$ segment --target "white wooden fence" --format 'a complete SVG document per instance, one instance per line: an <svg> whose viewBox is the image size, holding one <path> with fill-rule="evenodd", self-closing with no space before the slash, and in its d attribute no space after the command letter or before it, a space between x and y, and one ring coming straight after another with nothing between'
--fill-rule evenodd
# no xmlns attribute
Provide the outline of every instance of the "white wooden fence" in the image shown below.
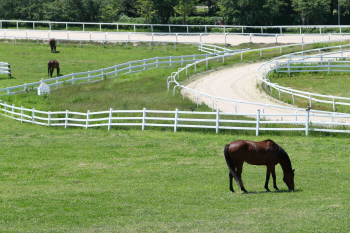
<svg viewBox="0 0 350 233"><path fill-rule="evenodd" d="M56 33L54 38L64 40L69 40L78 34L80 39L74 39L74 41L80 40L80 41L115 42L143 42L152 43L156 42L161 43L203 43L202 38L209 35L216 35L216 43L227 44L228 37L233 36L241 35L249 37L249 42L254 43L252 38L262 36L265 38L275 38L275 43L279 43L278 38L289 36L300 37L301 44L304 44L304 37L317 36L321 34L278 34L274 33L270 34L262 33L239 33L241 34L233 33L216 33L212 34L208 33L149 33L123 32L98 32L94 31L90 32L82 31L66 31L63 37L62 31L44 30L27 30L5 29L0 29L3 35L0 35L0 38L9 39L32 39L43 40L50 39L53 33L61 32L59 37ZM161 37L168 36L172 36L175 40L157 40L153 38L156 36ZM331 41L331 35L350 35L350 33L346 34L330 33L320 35L324 36L328 36L328 41ZM150 36L152 40L141 40L139 34L144 34ZM47 32L48 37L39 37L35 35L27 35L30 34L36 34L38 33L42 34ZM118 36L127 35L127 39L114 39L116 34ZM196 37L197 42L193 41L192 39L187 41L183 38L189 38L188 35L191 35L191 39L192 38ZM177 40L179 36L183 36L182 41ZM17 32L22 32L23 36L19 36ZM218 34L223 36L221 38L217 38ZM16 33L13 35L10 33L12 32Z"/></svg>
<svg viewBox="0 0 350 233"><path fill-rule="evenodd" d="M336 105L350 106L350 97L342 97L330 95L325 95L297 90L289 87L285 87L281 86L277 83L271 83L268 78L268 74L274 71L277 72L285 72L290 74L292 72L326 72L330 75L330 72L349 72L349 57L342 55L350 52L350 50L346 50L350 45L345 45L343 46L337 46L305 51L303 53L299 53L300 56L287 55L276 58L262 65L257 72L258 77L270 88L271 94L273 89L277 91L280 99L281 97L281 93L290 94L294 105L295 103L295 97L300 97L309 100L309 106L312 107L312 102L331 104L334 112L336 111ZM337 49L338 47L338 51L325 54L320 53L323 50ZM313 52L311 51L317 52L317 54L304 56L306 52ZM341 56L334 56L334 54L341 54ZM285 60L278 61L283 58Z"/></svg>
<svg viewBox="0 0 350 233"><path fill-rule="evenodd" d="M202 112L180 111L177 108L175 111L153 110L148 110L145 108L141 110L115 110L111 109L107 111L93 112L87 111L86 113L66 111L49 112L26 108L7 104L0 101L0 111L2 111L4 116L7 116L18 121L47 126L76 127L88 128L95 127L107 127L109 131L113 127L122 127L129 126L138 127L144 131L147 127L164 127L173 128L175 133L180 128L189 128L212 129L217 133L221 130L246 130L255 131L257 137L260 131L301 131L308 135L309 131L350 133L350 130L343 128L350 126L350 123L320 122L313 122L310 125L310 115L322 117L334 117L333 115L312 113L305 109L304 113L292 114L262 114L258 110L256 114L238 113L222 113L218 108L216 112ZM264 121L265 116L296 117L296 121ZM242 121L236 118L242 116L250 117ZM328 127L338 127L340 126L344 127L340 129L330 128ZM350 118L350 115L345 116Z"/></svg>
<svg viewBox="0 0 350 233"><path fill-rule="evenodd" d="M0 74L9 74L7 75L11 76L11 68L9 63L4 62L0 62Z"/></svg>
<svg viewBox="0 0 350 233"><path fill-rule="evenodd" d="M78 26L82 27L82 30L85 31L85 25L89 25L98 26L100 31L108 27L113 26L116 31L119 32L119 29L124 26L132 26L135 32L137 31L137 27L148 28L152 33L155 27L162 28L166 27L169 33L172 31L171 28L182 28L185 33L190 33L191 28L196 28L202 30L203 33L207 33L209 28L215 28L220 30L225 33L226 32L233 31L239 34L244 34L246 29L255 30L259 30L262 34L268 30L272 30L277 31L281 34L283 34L283 30L292 29L297 30L300 34L305 33L305 29L317 29L321 35L323 30L339 30L338 34L345 34L347 33L342 33L342 29L346 28L347 29L350 27L346 25L304 25L282 26L278 25L272 26L259 26L225 25L188 25L166 24L143 24L121 23L101 23L73 22L68 22L46 21L32 21L10 20L0 20L0 29L4 28L3 27L3 23L10 23L12 28L14 26L18 29L24 26L26 29L29 24L33 25L31 27L34 31L37 25L48 27L51 31L52 25L57 24L64 25L67 32L70 26Z"/></svg>

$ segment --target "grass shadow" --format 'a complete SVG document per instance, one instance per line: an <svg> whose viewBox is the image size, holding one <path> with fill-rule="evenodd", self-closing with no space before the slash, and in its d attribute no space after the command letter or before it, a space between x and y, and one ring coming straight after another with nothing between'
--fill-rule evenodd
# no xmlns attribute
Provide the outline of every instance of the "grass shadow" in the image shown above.
<svg viewBox="0 0 350 233"><path fill-rule="evenodd" d="M293 191L285 190L277 190L268 192L266 191L249 191L246 193L242 192L241 194L249 195L250 194L259 194L274 193L278 194L279 193L290 193L301 192L304 190L298 189Z"/></svg>

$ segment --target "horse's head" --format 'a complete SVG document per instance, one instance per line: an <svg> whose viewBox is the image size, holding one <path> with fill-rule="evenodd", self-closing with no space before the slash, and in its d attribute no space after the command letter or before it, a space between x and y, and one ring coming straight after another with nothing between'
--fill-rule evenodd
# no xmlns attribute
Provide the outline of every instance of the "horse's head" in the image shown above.
<svg viewBox="0 0 350 233"><path fill-rule="evenodd" d="M288 186L289 190L293 191L294 189L294 173L295 169L291 170L290 172L286 172L284 175L283 180L286 184Z"/></svg>

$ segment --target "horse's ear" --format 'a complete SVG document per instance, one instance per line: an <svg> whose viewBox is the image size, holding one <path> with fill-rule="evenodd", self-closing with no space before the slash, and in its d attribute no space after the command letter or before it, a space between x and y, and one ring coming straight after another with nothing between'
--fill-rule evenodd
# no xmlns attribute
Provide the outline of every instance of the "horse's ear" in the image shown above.
<svg viewBox="0 0 350 233"><path fill-rule="evenodd" d="M295 169L291 170L293 171L294 174Z"/></svg>

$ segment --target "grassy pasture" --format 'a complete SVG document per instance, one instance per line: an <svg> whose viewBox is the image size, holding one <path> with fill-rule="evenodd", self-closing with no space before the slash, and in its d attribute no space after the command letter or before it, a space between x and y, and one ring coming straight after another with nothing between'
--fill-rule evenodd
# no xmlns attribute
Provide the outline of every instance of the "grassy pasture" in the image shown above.
<svg viewBox="0 0 350 233"><path fill-rule="evenodd" d="M211 131L197 130L173 133L171 129L160 130L120 129L102 129L54 128L28 124L21 124L0 115L0 229L4 232L211 232L350 232L349 213L350 209L349 176L350 148L347 135L322 134L311 132L309 138L297 133L281 133L261 132L261 136L255 137L253 132L221 132L217 135ZM186 108L195 104L181 100L183 96L167 94L165 78L171 73L171 69L157 69L100 82L98 86L88 85L74 85L59 89L51 98L64 99L67 105L60 106L71 110L86 109L91 100L78 102L92 95L104 101L102 107L95 104L90 110L109 107L115 102L111 93L120 92L119 98L126 97L124 105L118 107L138 108L137 101L131 102L136 98L149 100L154 109L161 108L156 102L165 101L170 109L180 106ZM274 140L287 151L296 170L295 184L297 190L291 194L283 182L281 167L277 167L277 184L281 191L266 193L264 187L266 167L244 165L243 180L247 189L250 193L246 195L240 192L234 183L235 194L229 192L228 171L223 155L224 144L234 140L243 139L259 141L268 138ZM118 57L123 57L120 62L145 58L133 59L135 46L111 58L107 55L97 57L98 48L90 48L89 59L97 59L96 65L102 68L113 65ZM37 81L47 73L38 70L38 78L25 71L30 68L29 62L11 79L0 79L0 86L10 86L12 81L19 83ZM36 100L30 93L12 96L13 103L20 104L32 98L33 103L25 103L38 108L56 108L57 102L42 99ZM8 50L0 43L1 54L10 59L27 45L17 45ZM65 73L85 71L94 63L89 61L90 65L71 68L67 67ZM240 62L240 56L225 60L225 65ZM256 52L247 55L245 59L257 60L261 56ZM160 86L152 89L146 84L156 82L158 76ZM222 65L221 61L208 64L210 69ZM153 57L163 52L169 54L163 46ZM49 47L35 44L43 49L49 55ZM206 66L198 66L197 71L206 71ZM74 45L64 45L64 49L74 49ZM143 94L138 97L132 94L136 90ZM280 50L272 52L269 56L275 56ZM201 106L200 110L208 110L208 106ZM28 61L35 60L37 56L32 56ZM135 80L146 81L140 85ZM144 55L149 53L146 45ZM9 51L14 55L6 56ZM51 58L46 57L45 62Z"/></svg>
<svg viewBox="0 0 350 233"><path fill-rule="evenodd" d="M126 130L95 130L50 128L27 124L21 124L10 119L0 116L1 135L0 140L0 228L2 232L202 232L346 232L350 231L349 218L350 205L349 184L350 146L346 137L328 136L315 134L309 137L289 136L269 136L289 153L295 173L296 192L289 192L282 180L283 175L280 166L276 167L278 191L268 193L264 191L265 167L244 165L243 180L250 194L243 194L234 183L235 194L229 191L228 170L223 155L223 148L226 143L237 139L264 140L267 135L256 137L249 133L237 134L190 132L185 132Z"/></svg>

